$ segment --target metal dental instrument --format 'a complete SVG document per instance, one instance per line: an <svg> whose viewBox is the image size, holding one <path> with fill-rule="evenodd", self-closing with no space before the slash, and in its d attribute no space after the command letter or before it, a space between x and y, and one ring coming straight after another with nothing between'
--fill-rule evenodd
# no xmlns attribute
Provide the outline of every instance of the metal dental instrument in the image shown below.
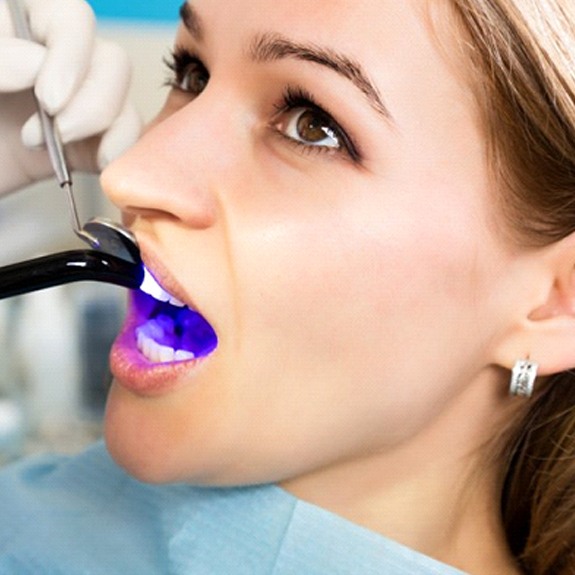
<svg viewBox="0 0 575 575"><path fill-rule="evenodd" d="M134 263L140 262L139 250L134 235L123 226L105 218L94 218L90 220L82 227L80 221L73 193L71 176L66 161L63 146L53 119L42 107L36 98L35 98L48 153L57 179L61 188L66 191L70 207L72 228L75 234L94 249L116 256ZM19 38L31 41L33 40L26 13L20 0L7 0L16 34Z"/></svg>
<svg viewBox="0 0 575 575"><path fill-rule="evenodd" d="M139 288L144 278L144 269L136 240L132 233L121 225L104 218L93 218L81 227L72 190L72 181L66 162L62 143L52 117L47 114L36 99L39 116L50 159L60 186L67 191L72 219L72 227L77 236L96 250L76 250L57 253L6 266L0 268L0 299L11 297L42 289L77 281L90 280L112 284L133 289ZM17 36L23 39L32 40L26 14L19 0L7 0Z"/></svg>

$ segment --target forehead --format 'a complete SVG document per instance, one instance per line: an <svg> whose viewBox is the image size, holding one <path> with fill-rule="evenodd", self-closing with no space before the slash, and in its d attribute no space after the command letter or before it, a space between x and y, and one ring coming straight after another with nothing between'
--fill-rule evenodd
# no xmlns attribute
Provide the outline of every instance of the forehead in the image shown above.
<svg viewBox="0 0 575 575"><path fill-rule="evenodd" d="M436 5L446 5L447 0L343 0L187 0L191 12L198 15L202 28L206 30L205 38L207 42L214 33L227 31L235 34L256 34L262 31L276 31L306 40L314 40L320 43L334 43L339 46L366 52L394 46L406 39L410 42L429 33L429 15Z"/></svg>
<svg viewBox="0 0 575 575"><path fill-rule="evenodd" d="M469 98L469 84L466 71L467 62L460 49L462 32L455 19L450 0L295 0L188 0L189 12L194 16L188 23L194 34L211 54L221 54L228 62L235 56L246 56L254 40L264 34L278 34L299 43L327 48L342 54L359 63L381 90L393 92L395 88L414 92L426 91L431 101L434 92L447 97L447 101L463 98L467 104L474 104L473 98ZM182 25L178 39L183 42L190 38L189 32Z"/></svg>

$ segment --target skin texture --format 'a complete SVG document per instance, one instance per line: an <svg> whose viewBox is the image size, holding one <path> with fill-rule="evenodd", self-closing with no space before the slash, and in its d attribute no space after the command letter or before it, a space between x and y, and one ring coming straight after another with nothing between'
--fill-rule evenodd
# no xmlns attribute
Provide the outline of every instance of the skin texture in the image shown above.
<svg viewBox="0 0 575 575"><path fill-rule="evenodd" d="M115 459L137 477L152 482L184 481L222 485L276 481L297 495L446 562L475 573L514 573L499 526L496 469L483 463L481 448L500 430L515 408L507 397L506 369L530 348L516 335L531 311L544 303L549 282L524 281L545 267L532 251L513 248L501 232L494 190L487 176L484 136L459 62L447 58L445 48L453 48L458 34L441 1L431 2L437 28L443 31L441 47L431 29L427 2L413 1L197 0L192 4L203 22L204 34L196 39L181 25L175 43L198 55L211 77L200 95L172 90L161 113L137 145L105 171L101 180L108 195L125 213L153 270L160 265L183 287L183 298L210 320L219 337L219 348L205 361L177 374L178 385L154 396L138 394L115 381L106 414L106 440ZM247 51L256 34L277 33L296 41L329 47L362 64L394 119L384 118L349 80L317 63L289 58L264 63L251 60ZM287 86L305 88L355 141L361 156L356 162L343 150L297 146L287 137L294 113L277 111Z"/></svg>

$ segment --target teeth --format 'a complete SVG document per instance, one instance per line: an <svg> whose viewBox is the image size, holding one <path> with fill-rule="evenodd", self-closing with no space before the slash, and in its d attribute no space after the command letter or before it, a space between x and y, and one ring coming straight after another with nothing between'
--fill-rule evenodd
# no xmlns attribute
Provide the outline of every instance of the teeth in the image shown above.
<svg viewBox="0 0 575 575"><path fill-rule="evenodd" d="M189 351L183 350L175 350L171 347L159 344L147 334L150 330L148 325L154 322L147 322L144 327L137 329L137 345L139 350L146 359L154 363L165 363L181 361L187 361L195 359L195 355Z"/></svg>
<svg viewBox="0 0 575 575"><path fill-rule="evenodd" d="M169 303L177 307L185 307L186 304L173 296L170 296Z"/></svg>
<svg viewBox="0 0 575 575"><path fill-rule="evenodd" d="M140 288L144 292L156 299L162 302L167 302L177 307L184 307L185 303L176 298L163 289L148 270L148 269L144 267L144 278Z"/></svg>
<svg viewBox="0 0 575 575"><path fill-rule="evenodd" d="M186 361L190 360L195 359L195 357L194 353L184 350L176 350L174 354L174 360L177 361Z"/></svg>
<svg viewBox="0 0 575 575"><path fill-rule="evenodd" d="M178 349L165 345L159 344L158 341L173 342L180 338L175 337L176 324L174 319L168 315L161 314L141 325L136 329L137 345L138 349L147 360L154 363L165 363L194 360L195 354L186 350ZM160 302L167 302L174 306L184 308L186 304L173 296L161 287L149 271L144 266L144 278L140 288L144 292Z"/></svg>

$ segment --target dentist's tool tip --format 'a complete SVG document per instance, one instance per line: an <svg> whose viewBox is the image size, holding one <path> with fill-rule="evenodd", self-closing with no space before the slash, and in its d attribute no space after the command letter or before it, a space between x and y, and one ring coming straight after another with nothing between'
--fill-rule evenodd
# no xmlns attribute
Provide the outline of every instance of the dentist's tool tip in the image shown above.
<svg viewBox="0 0 575 575"><path fill-rule="evenodd" d="M61 188L66 191L69 202L73 231L81 239L94 249L117 257L136 264L140 262L139 250L134 236L124 226L102 218L95 218L83 226L81 225L73 193L71 176L66 160L63 144L53 118L42 107L34 95L49 157L55 174ZM7 0L17 37L27 40L34 40L23 2L16 0Z"/></svg>
<svg viewBox="0 0 575 575"><path fill-rule="evenodd" d="M140 251L135 237L128 229L121 225L106 218L98 217L90 220L83 226L82 233L87 235L90 239L89 242L95 241L96 245L92 244L96 249L136 264L141 263Z"/></svg>
<svg viewBox="0 0 575 575"><path fill-rule="evenodd" d="M140 260L140 255L135 236L130 231L120 224L106 218L97 217L90 220L83 226L81 226L73 193L71 179L69 177L60 185L66 192L69 200L72 228L77 237L88 244L93 249L107 253L137 264Z"/></svg>

